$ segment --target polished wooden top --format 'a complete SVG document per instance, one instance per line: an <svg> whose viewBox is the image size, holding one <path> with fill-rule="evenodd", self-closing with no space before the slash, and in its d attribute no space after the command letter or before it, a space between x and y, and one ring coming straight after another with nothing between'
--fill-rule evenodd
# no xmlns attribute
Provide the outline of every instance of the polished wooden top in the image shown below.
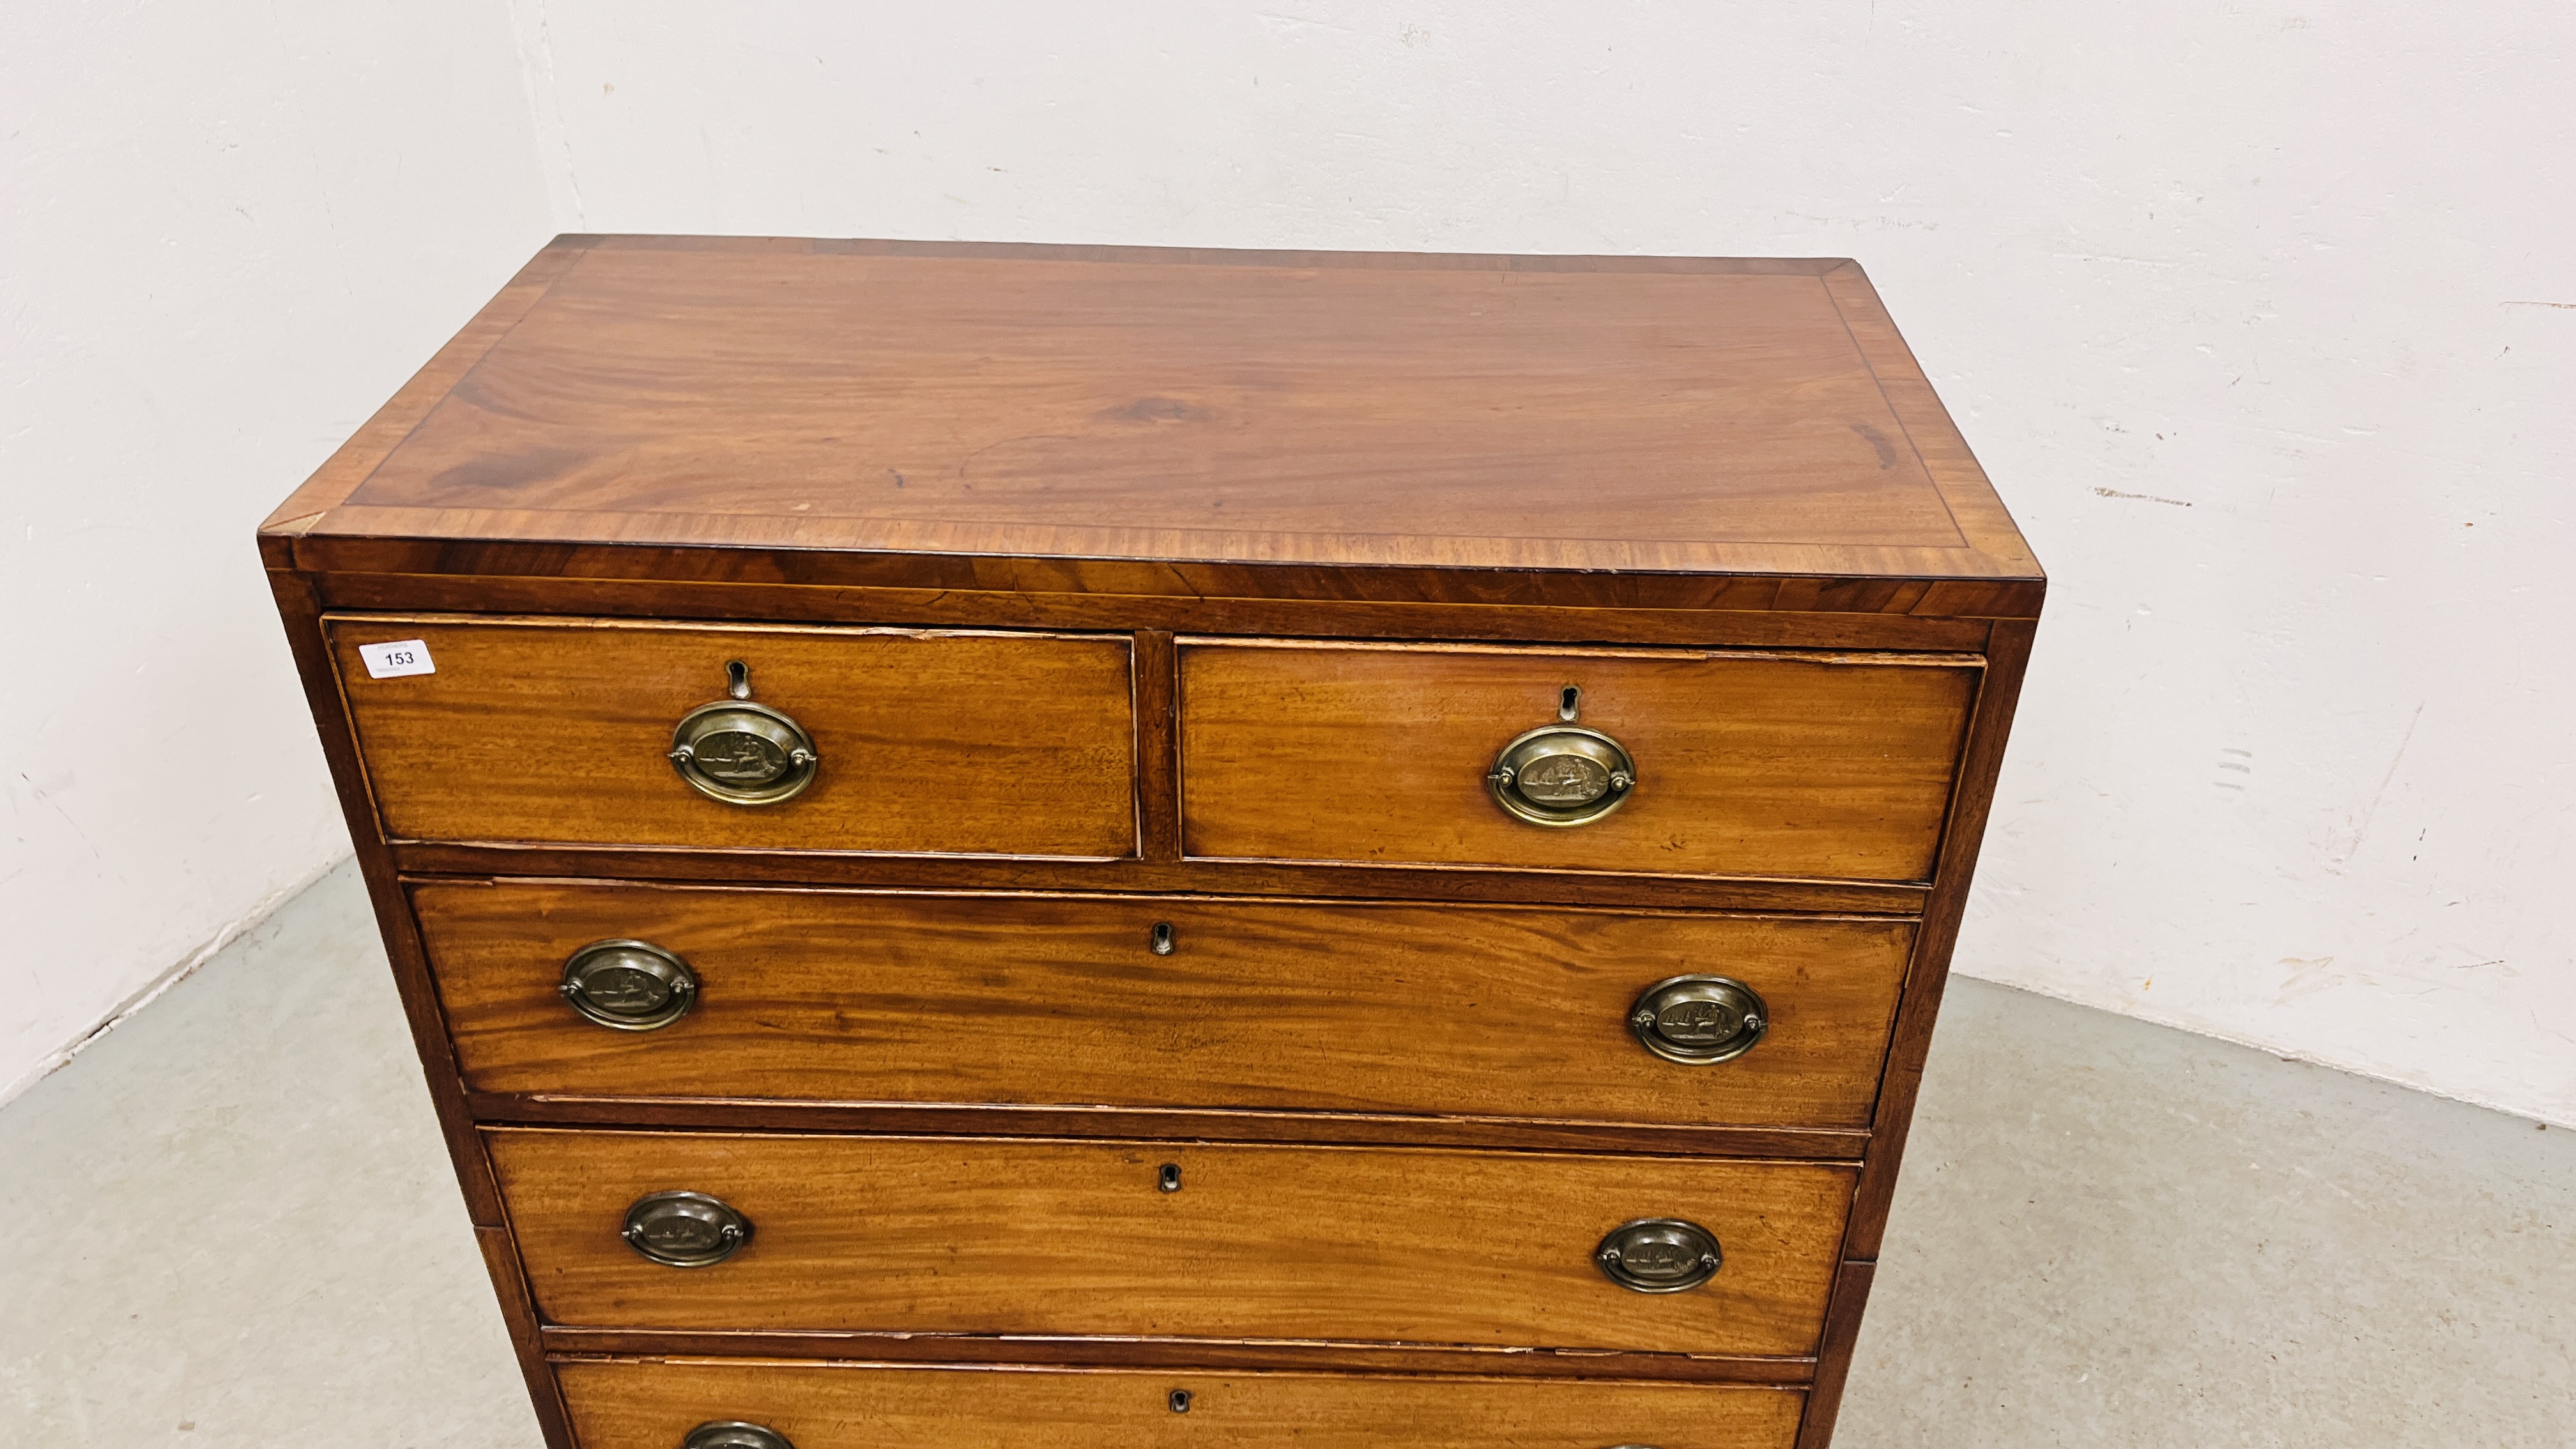
<svg viewBox="0 0 2576 1449"><path fill-rule="evenodd" d="M859 583L1246 596L1745 608L1747 580L1777 582L1754 606L2006 617L2036 614L2040 569L1856 264L1848 261L1404 255L712 238L564 237L552 244L268 523L272 559L313 568Z"/></svg>

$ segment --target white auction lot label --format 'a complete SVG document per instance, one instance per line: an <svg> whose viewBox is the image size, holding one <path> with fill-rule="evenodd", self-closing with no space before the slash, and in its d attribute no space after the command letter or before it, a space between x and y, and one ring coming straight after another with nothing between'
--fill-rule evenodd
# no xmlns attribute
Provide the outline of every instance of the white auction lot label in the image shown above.
<svg viewBox="0 0 2576 1449"><path fill-rule="evenodd" d="M424 640L408 640L360 645L359 653L371 677L380 679L430 674L436 672Z"/></svg>

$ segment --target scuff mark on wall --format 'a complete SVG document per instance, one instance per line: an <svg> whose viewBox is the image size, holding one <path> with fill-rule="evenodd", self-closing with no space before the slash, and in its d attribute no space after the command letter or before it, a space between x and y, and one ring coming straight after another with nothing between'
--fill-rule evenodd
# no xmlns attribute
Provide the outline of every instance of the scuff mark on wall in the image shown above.
<svg viewBox="0 0 2576 1449"><path fill-rule="evenodd" d="M2291 968L2277 994L2277 999L2286 1003L2327 990L2342 983L2343 976L2329 971L2336 959L2332 955L2309 959L2283 957L2278 964Z"/></svg>
<svg viewBox="0 0 2576 1449"><path fill-rule="evenodd" d="M543 167L559 211L568 211L577 231L588 230L585 204L578 177L570 129L565 119L550 17L544 0L508 0L521 66L522 82L532 120L541 132L541 148L560 153L560 165ZM613 89L603 85L603 97L613 94Z"/></svg>
<svg viewBox="0 0 2576 1449"><path fill-rule="evenodd" d="M2325 869L2339 875L2366 838L2371 822L2396 774L2428 702L2419 703L2381 781L2353 827L2348 838L2339 847L2329 851Z"/></svg>
<svg viewBox="0 0 2576 1449"><path fill-rule="evenodd" d="M2092 490L2096 495L2109 498L2156 502L2165 505L2189 508L2195 505L2188 501L2141 493L2127 492L2103 486L2096 486Z"/></svg>

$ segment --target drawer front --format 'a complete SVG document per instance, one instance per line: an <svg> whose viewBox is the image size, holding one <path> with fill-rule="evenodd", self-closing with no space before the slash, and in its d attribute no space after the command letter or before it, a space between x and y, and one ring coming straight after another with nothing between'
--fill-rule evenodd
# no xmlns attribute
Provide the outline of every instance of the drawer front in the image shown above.
<svg viewBox="0 0 2576 1449"><path fill-rule="evenodd" d="M1180 737L1186 851L1196 857L1491 866L1729 876L1919 881L1929 878L1979 672L1977 661L1953 656L1793 656L1670 651L1554 651L1452 646L1252 645L1187 641L1180 654ZM1559 724L1569 687L1579 727L1610 736L1634 764L1634 791L1601 819L1560 829L1508 813L1487 782L1504 748L1528 731Z"/></svg>
<svg viewBox="0 0 2576 1449"><path fill-rule="evenodd" d="M1156 1370L905 1367L860 1364L680 1359L559 1364L556 1371L583 1449L676 1449L691 1430L707 1422L739 1421L770 1429L799 1449L881 1449L890 1445L984 1449L1016 1445L1062 1449L1278 1449L1319 1444L1368 1449L1600 1449L1612 1445L1651 1445L1661 1449L1787 1449L1794 1441L1805 1394L1797 1389L1694 1384L1278 1373L1234 1375Z"/></svg>
<svg viewBox="0 0 2576 1449"><path fill-rule="evenodd" d="M477 622L335 616L327 627L382 823L393 839L529 841L614 845L1116 857L1134 853L1134 735L1129 641L1125 638L778 627L703 627L606 621ZM779 803L741 805L701 794L673 767L674 730L694 709L728 699L730 660L744 663L752 702L783 712L809 736L820 759L804 792ZM419 639L433 672L373 678L359 651L367 644Z"/></svg>
<svg viewBox="0 0 2576 1449"><path fill-rule="evenodd" d="M1854 1175L1837 1165L1391 1149L498 1129L486 1135L543 1318L561 1324L626 1328L1162 1336L1618 1349L1735 1355L1804 1356L1816 1346ZM1684 1292L1640 1293L1613 1284L1593 1259L1605 1236L1636 1220L1670 1218L1697 1224L1717 1239L1724 1262L1713 1278ZM712 1267L667 1267L626 1246L619 1227L648 1194L706 1193L749 1220L748 1244Z"/></svg>
<svg viewBox="0 0 2576 1449"><path fill-rule="evenodd" d="M540 882L419 884L411 892L469 1089L585 1096L1264 1108L1699 1124L1865 1127L1914 926L1900 921L1653 915L1508 908L718 889ZM1679 1063L1649 1052L1629 1022L1642 997L1660 981L1694 974L1739 981L1761 1001L1767 1024L1747 1051L1724 1061ZM594 942L640 939L677 957L694 981L685 1014L641 1031L584 1019L560 988ZM636 1021L668 1014L659 996L636 1010Z"/></svg>

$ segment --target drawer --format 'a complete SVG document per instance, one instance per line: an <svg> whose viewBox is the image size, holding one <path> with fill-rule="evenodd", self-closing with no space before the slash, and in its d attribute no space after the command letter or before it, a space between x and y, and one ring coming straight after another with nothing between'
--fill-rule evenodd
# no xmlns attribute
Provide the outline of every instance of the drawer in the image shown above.
<svg viewBox="0 0 2576 1449"><path fill-rule="evenodd" d="M1815 1349L1854 1180L1841 1165L1402 1149L494 1129L485 1134L543 1319L560 1324L627 1328L1197 1337L1611 1349L1798 1357ZM1715 1237L1724 1263L1711 1279L1686 1291L1643 1293L1615 1285L1593 1260L1606 1235L1645 1218L1689 1221ZM621 1224L657 1193L705 1193L749 1221L748 1243L714 1266L664 1266L621 1241Z"/></svg>
<svg viewBox="0 0 2576 1449"><path fill-rule="evenodd" d="M1122 637L572 621L336 616L326 626L383 828L391 838L794 850L1116 857L1134 853L1134 733L1129 639ZM695 789L674 764L675 729L699 707L729 701L731 662L742 662L751 703L781 713L806 733L819 760L801 793L777 803L739 804ZM755 787L725 782L748 732L722 729L700 741L699 777L739 793ZM359 651L366 645L415 639L432 672L373 677Z"/></svg>
<svg viewBox="0 0 2576 1449"><path fill-rule="evenodd" d="M1197 857L1913 882L1928 880L1981 667L1972 656L1802 655L1660 650L1536 650L1498 647L1191 642L1180 648L1179 730L1185 850ZM1564 723L1570 691L1574 726L1610 737L1633 765L1635 788L1604 817L1565 829L1531 823L1508 812L1487 782L1505 748L1528 731ZM1560 800L1579 799L1584 780L1560 781Z"/></svg>
<svg viewBox="0 0 2576 1449"><path fill-rule="evenodd" d="M691 1430L710 1421L748 1422L773 1431L798 1449L881 1449L888 1444L960 1449L1268 1449L1321 1444L1358 1449L1599 1449L1609 1445L1653 1445L1660 1449L1790 1449L1806 1395L1797 1389L1692 1384L1293 1373L1232 1374L1125 1369L956 1368L749 1360L664 1359L558 1363L557 1376L583 1449L678 1449Z"/></svg>
<svg viewBox="0 0 2576 1449"><path fill-rule="evenodd" d="M581 1096L1315 1110L1619 1121L1679 1125L1866 1126L1914 927L1905 921L1643 914L1524 908L1016 895L977 896L504 881L414 885L411 895L469 1089ZM1696 974L1748 987L1767 1024L1740 1055L1712 1062L1675 1062L1650 1052L1629 1021L1650 987ZM675 997L594 944L637 940L669 954L693 984ZM587 1019L560 989L568 974L603 985ZM1719 1053L1747 1036L1691 1042L1680 1048Z"/></svg>

